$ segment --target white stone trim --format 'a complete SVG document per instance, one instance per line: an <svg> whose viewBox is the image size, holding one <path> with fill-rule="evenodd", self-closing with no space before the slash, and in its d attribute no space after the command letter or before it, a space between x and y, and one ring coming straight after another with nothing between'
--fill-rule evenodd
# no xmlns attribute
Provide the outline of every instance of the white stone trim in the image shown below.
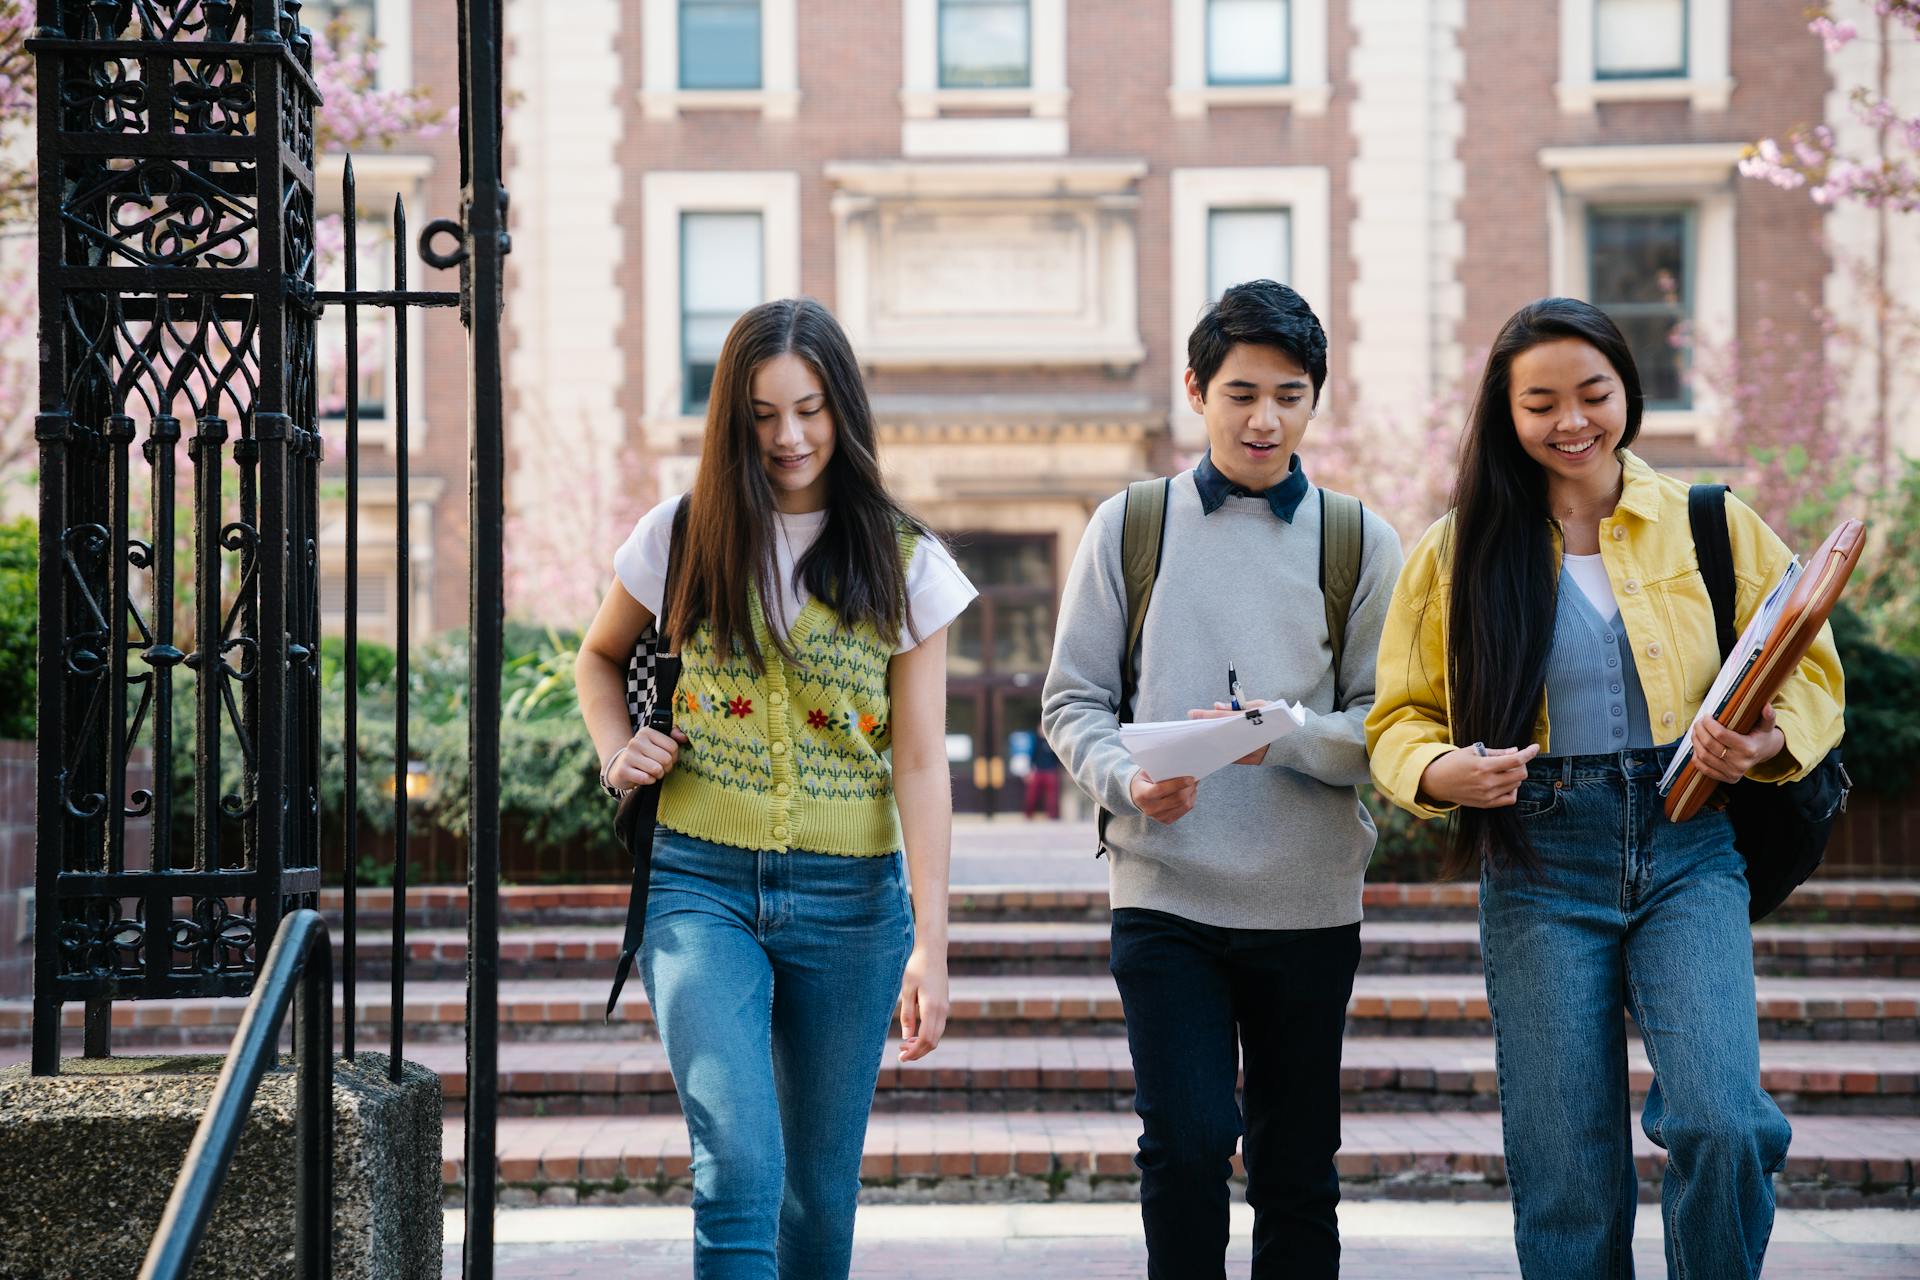
<svg viewBox="0 0 1920 1280"><path fill-rule="evenodd" d="M1348 184L1355 207L1349 253L1357 271L1349 294L1351 342L1338 373L1354 390L1356 401L1386 420L1406 425L1420 421L1433 400L1462 376L1461 326L1466 305L1458 268L1464 251L1464 232L1458 211L1466 179L1458 148L1465 127L1459 95L1465 64L1458 37L1464 23L1464 0L1437 0L1426 8L1426 23L1414 23L1392 6L1356 5L1351 9L1354 39L1348 61L1353 93L1349 118L1356 147Z"/></svg>
<svg viewBox="0 0 1920 1280"><path fill-rule="evenodd" d="M682 413L681 361L680 216L687 212L754 212L763 215L763 301L798 295L800 288L800 216L799 175L791 171L727 171L651 171L642 178L643 358L642 392L647 439L655 447L673 447L695 420Z"/></svg>
<svg viewBox="0 0 1920 1280"><path fill-rule="evenodd" d="M678 0L642 0L642 88L638 97L648 120L672 120L685 110L758 110L765 120L791 120L797 115L800 98L798 83L797 0L761 0L762 82L760 89L684 89L679 86Z"/></svg>
<svg viewBox="0 0 1920 1280"><path fill-rule="evenodd" d="M1325 166L1175 168L1171 175L1170 424L1177 447L1197 447L1205 438L1203 420L1188 407L1184 386L1186 341L1207 300L1208 213L1217 209L1281 207L1289 209L1292 240L1289 256L1294 278L1287 282L1310 303L1332 340L1338 314L1331 295L1330 174Z"/></svg>
<svg viewBox="0 0 1920 1280"><path fill-rule="evenodd" d="M612 43L575 44L579 30L611 30L620 22L621 0L572 0L566 5L519 3L505 9L509 84L565 87L564 92L533 92L507 114L507 183L513 192L514 268L506 275L508 341L503 379L509 389L507 435L512 450L507 497L509 511L531 515L572 510L593 469L609 466L627 444L621 401L630 360L620 338L628 318L628 297L616 287L583 288L583 279L615 281L630 253L620 216L631 189L618 157L629 114L616 109L624 95L622 61Z"/></svg>
<svg viewBox="0 0 1920 1280"><path fill-rule="evenodd" d="M376 69L376 88L385 91L408 91L414 86L412 51L413 41L412 23L413 0L375 0L375 38L381 50Z"/></svg>
<svg viewBox="0 0 1920 1280"><path fill-rule="evenodd" d="M1130 370L1146 356L1138 325L1137 190L1148 166L1138 161L1007 162L938 164L847 162L827 164L826 175L837 187L834 201L837 312L864 365L890 368L1097 367ZM1022 217L1073 218L1083 233L1077 265L1080 288L1055 312L1041 317L1011 307L1003 314L953 315L931 324L926 316L898 315L891 308L888 270L901 243L903 213L917 218Z"/></svg>
<svg viewBox="0 0 1920 1280"><path fill-rule="evenodd" d="M427 180L435 168L431 156L388 152L372 152L354 157L357 203L361 227L377 225L392 233L392 212L395 196L405 199L410 241L417 242L418 233L437 215L427 203ZM422 308L408 308L403 311L410 351L408 456L422 452L430 432L433 407L425 393L425 367L426 317ZM316 213L323 217L342 214L344 155L323 154L316 164ZM362 447L392 448L395 426L389 418L361 418L358 431ZM398 390L391 350L384 373L387 387L383 400L391 408L397 405ZM410 287L419 288L423 266L412 243L403 246L407 255ZM344 418L326 418L322 425L329 437L344 447ZM362 309L361 324L374 319L372 309ZM366 257L362 256L361 287L366 288ZM383 245L381 252L390 255L391 249Z"/></svg>
<svg viewBox="0 0 1920 1280"><path fill-rule="evenodd" d="M1858 327L1858 337L1835 332L1826 345L1841 391L1829 409L1831 421L1856 429L1884 413L1893 454L1920 455L1920 362L1912 359L1911 342L1896 331L1887 335L1884 366L1873 331L1878 289L1907 309L1920 294L1920 238L1912 234L1912 216L1873 209L1854 199L1826 205L1823 220L1830 265L1823 284L1823 301L1830 315L1851 319ZM1879 84L1881 55L1886 55L1886 97L1897 104L1920 100L1920 43L1901 34L1897 24L1891 24L1892 37L1883 45L1877 36L1882 21L1870 0L1835 0L1830 9L1834 21L1852 21L1863 36L1825 57L1829 86L1823 118L1834 132L1838 154L1867 158L1878 151L1875 131L1859 119L1850 101L1854 86Z"/></svg>
<svg viewBox="0 0 1920 1280"><path fill-rule="evenodd" d="M1539 152L1541 163L1555 177L1548 207L1551 292L1584 298L1590 295L1585 214L1593 204L1687 203L1695 208L1695 228L1692 329L1702 341L1724 344L1737 334L1737 250L1735 166L1744 149L1743 144L1676 144L1647 146L1548 148ZM1689 410L1649 410L1642 421L1645 433L1714 441L1725 410L1710 386L1696 382Z"/></svg>
<svg viewBox="0 0 1920 1280"><path fill-rule="evenodd" d="M1030 0L1030 84L1019 88L942 88L939 79L938 0L902 0L902 154L909 157L988 156L1056 156L1068 153L1066 111L1070 97L1066 73L1066 0ZM1025 111L1027 116L980 117L976 115L944 116L951 109Z"/></svg>
<svg viewBox="0 0 1920 1280"><path fill-rule="evenodd" d="M1599 102L1684 100L1697 110L1726 111L1734 85L1730 70L1731 0L1687 0L1687 74L1683 77L1604 79L1595 76L1595 0L1560 0L1560 76L1555 88L1561 110L1570 114L1590 114Z"/></svg>
<svg viewBox="0 0 1920 1280"><path fill-rule="evenodd" d="M1173 116L1182 119L1203 118L1212 107L1268 105L1286 105L1307 116L1325 113L1332 93L1328 78L1328 0L1291 0L1289 12L1289 83L1282 85L1209 85L1206 66L1207 0L1172 0L1172 79L1168 94Z"/></svg>

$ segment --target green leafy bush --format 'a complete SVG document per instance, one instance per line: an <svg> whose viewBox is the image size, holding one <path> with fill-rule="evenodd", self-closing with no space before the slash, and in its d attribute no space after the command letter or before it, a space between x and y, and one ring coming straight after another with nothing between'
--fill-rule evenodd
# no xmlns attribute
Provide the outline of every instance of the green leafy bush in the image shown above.
<svg viewBox="0 0 1920 1280"><path fill-rule="evenodd" d="M0 738L28 740L35 737L38 537L35 521L24 518L0 525Z"/></svg>
<svg viewBox="0 0 1920 1280"><path fill-rule="evenodd" d="M1911 788L1920 774L1920 658L1875 643L1867 622L1850 606L1842 603L1832 614L1833 631L1846 676L1846 733L1842 750L1848 772L1860 790L1887 795L1901 795Z"/></svg>

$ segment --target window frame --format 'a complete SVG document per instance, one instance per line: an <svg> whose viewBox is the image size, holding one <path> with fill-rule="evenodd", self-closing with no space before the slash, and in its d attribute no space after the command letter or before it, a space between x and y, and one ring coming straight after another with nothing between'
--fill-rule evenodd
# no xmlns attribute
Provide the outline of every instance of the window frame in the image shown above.
<svg viewBox="0 0 1920 1280"><path fill-rule="evenodd" d="M1210 89L1233 88L1270 88L1291 86L1293 82L1294 56L1294 0L1270 0L1282 7L1282 27L1286 34L1285 63L1278 78L1257 78L1223 77L1216 74L1211 59L1213 48L1213 27L1218 0L1204 0L1205 19L1202 50L1206 86Z"/></svg>
<svg viewBox="0 0 1920 1280"><path fill-rule="evenodd" d="M1313 307L1335 351L1341 339L1338 326L1343 321L1332 287L1331 171L1326 165L1175 168L1170 174L1171 212L1169 343L1169 426L1176 449L1197 449L1205 444L1205 421L1189 409L1184 382L1188 336L1209 298L1209 216L1213 210L1286 208L1289 212L1289 283ZM1319 407L1324 408L1335 398L1331 383L1320 391Z"/></svg>
<svg viewBox="0 0 1920 1280"><path fill-rule="evenodd" d="M1602 102L1681 101L1698 111L1724 112L1729 108L1735 84L1731 74L1732 0L1684 0L1685 25L1683 39L1686 64L1684 74L1598 74L1598 0L1559 0L1559 77L1554 89L1562 113L1590 116Z"/></svg>
<svg viewBox="0 0 1920 1280"><path fill-rule="evenodd" d="M1234 82L1211 83L1209 62L1210 0L1172 0L1170 42L1172 54L1172 80L1167 92L1171 115L1177 120L1203 120L1214 107L1282 106L1305 116L1323 115L1331 103L1332 87L1329 78L1329 6L1322 0L1287 0L1288 34L1288 80L1283 83Z"/></svg>
<svg viewBox="0 0 1920 1280"><path fill-rule="evenodd" d="M758 282L756 290L762 302L767 298L768 220L764 211L735 209L718 210L688 207L680 209L677 243L680 270L678 284L680 373L679 379L681 412L689 417L705 415L711 395L696 403L691 397L691 354L689 350L688 331L695 314L688 306L689 282L688 227L691 220L707 217L752 217L756 220L759 240ZM701 312L699 318L713 318L715 313Z"/></svg>
<svg viewBox="0 0 1920 1280"><path fill-rule="evenodd" d="M1591 71L1594 82L1599 83L1650 80L1688 80L1691 75L1693 33L1691 27L1693 0L1680 0L1680 62L1677 69L1657 70L1607 71L1600 67L1600 24L1602 7L1610 0L1592 0L1592 56Z"/></svg>
<svg viewBox="0 0 1920 1280"><path fill-rule="evenodd" d="M1657 314L1669 309L1665 304L1608 302L1597 297L1594 289L1595 221L1603 216L1627 214L1680 214L1682 218L1682 270L1679 285L1679 323L1687 326L1690 332L1695 328L1698 302L1700 202L1693 200L1620 200L1601 199L1584 202L1579 214L1583 220L1583 253L1585 288L1580 295L1612 317ZM1694 361L1694 344L1691 340L1682 348L1682 393L1679 400L1655 400L1650 397L1643 400L1643 410L1655 413L1695 413L1699 402L1690 378Z"/></svg>
<svg viewBox="0 0 1920 1280"><path fill-rule="evenodd" d="M765 0L676 0L676 85L686 92L761 92L766 86L766 25L767 17ZM687 14L690 9L719 9L752 7L756 16L756 31L759 37L754 50L753 80L751 84L689 85L687 74Z"/></svg>
<svg viewBox="0 0 1920 1280"><path fill-rule="evenodd" d="M1035 85L1035 17L1033 0L934 0L935 72L935 86L941 91L1032 91ZM947 44L944 16L948 8L979 9L1010 6L1018 3L1025 15L1026 64L1024 80L1017 83L994 84L980 83L955 83L948 80Z"/></svg>
<svg viewBox="0 0 1920 1280"><path fill-rule="evenodd" d="M640 0L642 32L640 101L643 119L656 122L676 121L683 111L754 111L767 120L791 120L797 117L801 96L798 77L798 0L760 0L760 88L688 88L682 82L682 43L679 23L684 0Z"/></svg>
<svg viewBox="0 0 1920 1280"><path fill-rule="evenodd" d="M1294 215L1292 207L1285 204L1258 205L1246 204L1210 205L1206 210L1206 292L1208 304L1218 300L1214 288L1217 262L1215 255L1214 231L1220 215L1275 214L1281 217L1286 264L1285 277L1294 276Z"/></svg>

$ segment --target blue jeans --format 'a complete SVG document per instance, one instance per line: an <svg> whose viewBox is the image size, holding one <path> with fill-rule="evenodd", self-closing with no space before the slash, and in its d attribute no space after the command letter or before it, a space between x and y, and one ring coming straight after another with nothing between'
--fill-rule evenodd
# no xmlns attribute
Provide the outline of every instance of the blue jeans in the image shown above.
<svg viewBox="0 0 1920 1280"><path fill-rule="evenodd" d="M901 856L845 857L806 852L764 853L719 845L660 828L656 840L641 970L692 1139L695 1225L695 1275L702 1280L844 1280L848 1273L865 1132L884 1047L914 933Z"/></svg>
<svg viewBox="0 0 1920 1280"><path fill-rule="evenodd" d="M1339 1271L1337 1150L1340 1144L1340 1060L1345 1017L1361 949L1359 923L1319 929L1259 930L1211 926L1153 910L1120 907L1112 912L1110 966L1122 1000L1136 1083L1136 1110L1144 1124L1137 1155L1150 1280L1221 1279L1229 1236L1229 1163L1239 1143L1247 1173L1246 1200L1254 1211L1251 1275L1254 1279L1331 1280ZM1236 1100L1236 1076L1245 1079Z"/></svg>
<svg viewBox="0 0 1920 1280"><path fill-rule="evenodd" d="M1638 1188L1629 1136L1625 1010L1638 1026L1655 1078L1640 1120L1646 1135L1669 1153L1661 1198L1669 1276L1695 1280L1758 1277L1775 1214L1771 1176L1785 1160L1792 1130L1761 1084L1747 888L1726 815L1709 811L1679 826L1664 818L1656 785L1672 748L1534 760L1516 807L1540 859L1540 876L1483 870L1480 924L1487 987L1496 1037L1499 1089L1521 1268L1535 1280L1624 1280L1633 1276L1632 1235Z"/></svg>

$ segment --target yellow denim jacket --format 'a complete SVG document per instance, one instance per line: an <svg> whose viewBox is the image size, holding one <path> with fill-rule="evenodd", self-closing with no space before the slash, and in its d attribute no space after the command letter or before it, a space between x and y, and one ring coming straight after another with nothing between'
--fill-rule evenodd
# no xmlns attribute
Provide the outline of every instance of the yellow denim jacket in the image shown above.
<svg viewBox="0 0 1920 1280"><path fill-rule="evenodd" d="M1600 550L1635 656L1655 743L1672 742L1686 731L1721 665L1711 601L1697 567L1688 514L1688 484L1660 474L1623 449L1624 485L1615 513L1599 525ZM1377 658L1376 700L1365 724L1374 782L1393 803L1424 819L1439 816L1451 807L1423 803L1418 787L1427 765L1454 748L1446 683L1446 637L1452 575L1449 514L1432 525L1408 556L1396 584ZM1823 626L1817 640L1772 702L1786 751L1748 775L1763 782L1787 782L1803 776L1839 742L1843 730L1844 678L1830 629ZM1736 582L1736 628L1742 630L1793 554L1753 510L1729 494L1726 506ZM1544 697L1533 735L1544 753L1550 750L1549 719ZM1560 554L1560 532L1555 525L1555 556Z"/></svg>

